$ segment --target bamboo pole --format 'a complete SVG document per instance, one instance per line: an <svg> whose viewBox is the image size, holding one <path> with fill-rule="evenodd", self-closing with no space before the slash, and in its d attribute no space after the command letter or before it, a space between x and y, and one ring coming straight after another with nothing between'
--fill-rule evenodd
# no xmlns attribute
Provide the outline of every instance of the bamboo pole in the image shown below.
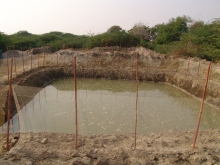
<svg viewBox="0 0 220 165"><path fill-rule="evenodd" d="M7 135L6 144L7 142L6 147L6 149L9 150L10 148L9 143L10 129L10 117L11 113L10 115L11 107L11 101L12 87L12 70L13 62L13 58L11 58L11 67L10 74L9 89L8 101L8 105L7 120L8 124L7 125Z"/></svg>
<svg viewBox="0 0 220 165"><path fill-rule="evenodd" d="M136 99L135 114L135 139L134 137L135 141L135 150L136 148L136 140L137 126L137 115L138 111L137 113L138 101L138 53L136 53Z"/></svg>
<svg viewBox="0 0 220 165"><path fill-rule="evenodd" d="M75 93L75 125L76 129L75 136L76 136L75 141L75 149L79 148L78 147L78 117L77 102L77 83L76 79L77 81L76 72L76 57L74 57L74 83L75 87L74 85Z"/></svg>
<svg viewBox="0 0 220 165"><path fill-rule="evenodd" d="M195 133L194 140L192 148L193 150L195 147L195 146L198 134L200 123L203 109L204 103L204 102L206 95L207 86L209 78L211 63L210 61L207 72L206 80L203 93L202 100L200 108L200 112L199 113L197 125Z"/></svg>

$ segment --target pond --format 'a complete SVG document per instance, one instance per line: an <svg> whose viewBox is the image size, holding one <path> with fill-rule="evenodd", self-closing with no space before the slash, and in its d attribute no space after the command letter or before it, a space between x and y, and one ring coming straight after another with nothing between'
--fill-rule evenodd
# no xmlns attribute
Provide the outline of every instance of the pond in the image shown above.
<svg viewBox="0 0 220 165"><path fill-rule="evenodd" d="M136 86L135 81L121 80L87 79L77 79L78 114L79 134L83 135L104 134L109 134L134 133L136 93ZM143 82L139 82L138 101L138 115L137 134L143 134L161 132L171 132L195 130L197 122L201 101L174 87L163 83ZM18 114L12 118L13 126L10 132L16 132L20 130L23 132L56 132L75 133L75 109L74 86L74 82L72 78L56 80L44 89L39 89L37 93L32 96L24 96L27 97L33 97L22 109L18 120ZM200 129L212 129L220 127L220 111L213 108L208 105L205 105L201 122ZM23 125L21 129L18 121Z"/></svg>

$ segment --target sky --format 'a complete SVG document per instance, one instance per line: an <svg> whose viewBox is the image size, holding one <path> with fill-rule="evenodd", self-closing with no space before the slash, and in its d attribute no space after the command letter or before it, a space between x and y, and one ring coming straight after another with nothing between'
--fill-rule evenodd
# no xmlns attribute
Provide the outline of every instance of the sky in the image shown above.
<svg viewBox="0 0 220 165"><path fill-rule="evenodd" d="M6 34L12 34L21 30L25 30L33 34L41 34L48 33L52 31L58 31L66 33L71 33L77 35L81 35L98 34L106 32L111 26L116 25L120 26L122 29L127 30L131 29L135 24L141 22L147 26L153 27L155 24L168 23L169 19L184 15L189 16L194 20L200 20L205 22L205 23L214 18L220 18L220 0L0 0L0 32L4 32Z"/></svg>

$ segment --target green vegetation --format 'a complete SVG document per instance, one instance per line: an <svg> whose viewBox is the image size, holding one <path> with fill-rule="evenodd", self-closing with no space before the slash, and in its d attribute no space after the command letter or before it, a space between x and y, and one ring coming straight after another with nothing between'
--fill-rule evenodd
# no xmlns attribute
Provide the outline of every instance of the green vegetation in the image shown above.
<svg viewBox="0 0 220 165"><path fill-rule="evenodd" d="M9 37L10 36L5 35L5 34L0 32L0 49L4 51L6 50L8 44L9 45L10 44Z"/></svg>
<svg viewBox="0 0 220 165"><path fill-rule="evenodd" d="M20 31L16 33L8 36L8 37L10 40L9 44L8 45L9 49L13 49L26 50L32 48L44 46L48 46L52 47L54 51L57 50L64 48L71 48L69 47L76 48L82 48L82 45L87 42L88 36L83 35L83 36L74 35L69 33L55 32L46 33L41 35L38 35L32 34L26 31Z"/></svg>
<svg viewBox="0 0 220 165"><path fill-rule="evenodd" d="M68 33L56 32L52 32L39 35L32 34L26 31L20 31L10 36L0 32L0 47L4 52L7 48L12 49L20 49L25 50L36 47L49 46L55 51L60 49L71 48L81 49L82 48L87 49L104 46L119 46L123 47L142 46L156 51L160 53L173 54L195 57L200 57L212 61L220 61L220 23L219 19L214 19L206 23L202 21L193 21L190 17L182 16L183 17L172 18L166 23L158 24L153 27L149 27L140 22L134 25L130 30L126 31L117 25L110 27L106 32L95 35L91 32L86 35L76 35Z"/></svg>

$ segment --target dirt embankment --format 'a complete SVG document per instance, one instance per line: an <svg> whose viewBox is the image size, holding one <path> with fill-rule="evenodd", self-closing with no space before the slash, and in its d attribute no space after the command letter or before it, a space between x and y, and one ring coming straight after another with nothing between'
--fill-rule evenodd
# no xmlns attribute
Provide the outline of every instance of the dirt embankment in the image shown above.
<svg viewBox="0 0 220 165"><path fill-rule="evenodd" d="M16 50L9 50L3 53L3 58L7 58L8 56L8 58L15 57L17 58L22 56L33 55L44 53L50 54L52 53L52 49L48 46L44 46L46 47L34 48L33 48L29 50L24 51Z"/></svg>

